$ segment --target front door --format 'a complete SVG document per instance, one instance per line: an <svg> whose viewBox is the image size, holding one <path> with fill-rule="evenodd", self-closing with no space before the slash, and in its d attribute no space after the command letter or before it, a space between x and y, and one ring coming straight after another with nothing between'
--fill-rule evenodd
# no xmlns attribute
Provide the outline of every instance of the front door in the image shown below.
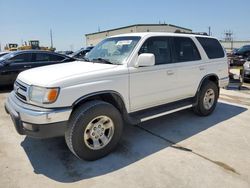
<svg viewBox="0 0 250 188"><path fill-rule="evenodd" d="M175 64L172 63L170 41L168 37L153 37L148 39L147 39L141 48L138 55L142 53L153 53L155 56L155 65L150 67L140 67L136 68L132 67L129 68L130 74L130 109L132 112L159 105L174 101L178 97L178 93L176 92L179 87L178 82L178 72L175 67Z"/></svg>

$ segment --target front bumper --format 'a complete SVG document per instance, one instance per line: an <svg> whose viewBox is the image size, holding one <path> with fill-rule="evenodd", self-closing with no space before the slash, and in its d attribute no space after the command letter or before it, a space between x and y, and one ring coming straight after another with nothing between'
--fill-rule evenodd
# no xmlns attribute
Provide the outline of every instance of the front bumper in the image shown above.
<svg viewBox="0 0 250 188"><path fill-rule="evenodd" d="M68 120L72 111L71 107L52 109L47 109L27 104L22 102L16 98L14 92L11 92L5 104L5 108L6 112L10 115L16 129L19 134L37 138L48 138L53 137L60 136L64 135L66 128Z"/></svg>

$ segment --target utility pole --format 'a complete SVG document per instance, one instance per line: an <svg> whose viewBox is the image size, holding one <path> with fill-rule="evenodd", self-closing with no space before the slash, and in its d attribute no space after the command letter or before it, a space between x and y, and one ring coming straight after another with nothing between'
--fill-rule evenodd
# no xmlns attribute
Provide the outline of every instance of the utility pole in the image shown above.
<svg viewBox="0 0 250 188"><path fill-rule="evenodd" d="M228 30L224 32L225 40L226 42L230 42L231 44L231 51L233 48L233 32L230 30Z"/></svg>
<svg viewBox="0 0 250 188"><path fill-rule="evenodd" d="M51 48L53 48L53 42L52 29L50 29L50 36L51 44Z"/></svg>
<svg viewBox="0 0 250 188"><path fill-rule="evenodd" d="M208 35L211 36L211 27L209 25L208 30L209 30Z"/></svg>

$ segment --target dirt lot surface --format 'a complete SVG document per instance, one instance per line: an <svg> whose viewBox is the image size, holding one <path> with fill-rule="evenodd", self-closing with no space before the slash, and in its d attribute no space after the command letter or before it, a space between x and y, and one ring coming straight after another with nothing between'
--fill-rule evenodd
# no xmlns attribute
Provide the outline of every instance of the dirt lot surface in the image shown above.
<svg viewBox="0 0 250 188"><path fill-rule="evenodd" d="M4 110L4 103L9 91L2 90L0 94L0 183L0 187L6 188L13 187L31 188L36 187L110 187L155 187L190 187L194 188L207 187L231 187L246 188L250 186L250 87L246 85L240 92L232 88L228 90L221 90L220 100L216 109L212 115L207 117L199 117L193 114L190 109L179 112L135 126L127 125L119 146L115 152L104 158L93 162L80 161L68 150L63 138L58 138L43 140L37 140L18 135L15 130L11 120Z"/></svg>

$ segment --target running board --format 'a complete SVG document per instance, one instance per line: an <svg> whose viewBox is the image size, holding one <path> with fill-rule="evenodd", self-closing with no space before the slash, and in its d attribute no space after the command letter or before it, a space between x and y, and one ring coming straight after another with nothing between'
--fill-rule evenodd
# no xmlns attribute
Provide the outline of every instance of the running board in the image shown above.
<svg viewBox="0 0 250 188"><path fill-rule="evenodd" d="M170 103L146 109L129 114L129 119L132 120L133 124L137 124L138 123L143 122L156 118L169 114L186 109L190 108L193 106L194 102L194 98L190 98L186 99Z"/></svg>
<svg viewBox="0 0 250 188"><path fill-rule="evenodd" d="M168 111L158 114L146 117L141 119L140 121L142 122L150 120L156 118L166 115L179 111L190 108L194 105L188 105L186 106L172 110Z"/></svg>

